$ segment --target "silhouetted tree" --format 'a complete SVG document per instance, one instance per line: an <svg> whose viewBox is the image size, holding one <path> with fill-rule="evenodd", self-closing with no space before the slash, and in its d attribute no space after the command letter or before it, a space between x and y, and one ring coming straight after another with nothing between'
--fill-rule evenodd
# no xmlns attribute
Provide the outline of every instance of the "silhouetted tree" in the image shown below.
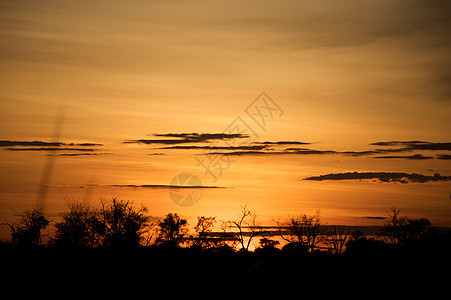
<svg viewBox="0 0 451 300"><path fill-rule="evenodd" d="M259 241L259 246L253 251L257 254L271 255L269 256L271 256L279 252L281 252L281 250L276 247L280 242L276 240L274 240L269 237L261 237Z"/></svg>
<svg viewBox="0 0 451 300"><path fill-rule="evenodd" d="M55 224L56 231L53 241L56 246L71 247L94 247L99 246L102 240L102 237L105 232L105 224L100 221L99 212L89 207L77 202L68 203L69 211L63 215L63 221L59 222Z"/></svg>
<svg viewBox="0 0 451 300"><path fill-rule="evenodd" d="M343 229L345 228L340 228L336 226L333 226L333 229L329 231L327 237L326 242L329 246L329 247L333 254L341 254L350 234L349 230Z"/></svg>
<svg viewBox="0 0 451 300"><path fill-rule="evenodd" d="M260 247L264 249L275 248L276 246L276 245L280 244L280 242L275 240L273 240L269 238L264 237L260 239L259 244L260 242Z"/></svg>
<svg viewBox="0 0 451 300"><path fill-rule="evenodd" d="M407 224L406 228L407 232L407 240L414 240L423 238L423 237L431 231L432 225L430 221L428 219L424 218L412 219L408 218L407 220Z"/></svg>
<svg viewBox="0 0 451 300"><path fill-rule="evenodd" d="M215 222L216 222L215 217L208 217L202 216L197 218L198 222L196 226L194 227L196 234L194 238L194 245L203 248L209 248L215 245L216 239L212 238L209 234L211 232Z"/></svg>
<svg viewBox="0 0 451 300"><path fill-rule="evenodd" d="M383 251L386 247L384 242L379 240L375 240L374 238L368 238L364 236L362 232L358 231L354 231L346 244L345 243L346 248L344 253L350 255L358 255L356 256L365 255L371 255L380 254L382 249Z"/></svg>
<svg viewBox="0 0 451 300"><path fill-rule="evenodd" d="M400 217L400 210L395 207L391 207L391 213L388 213L389 217L389 221L385 223L381 231L382 237L389 243L397 245L401 243L401 241L405 240L407 236L406 237L406 232L405 228L407 223L407 217Z"/></svg>
<svg viewBox="0 0 451 300"><path fill-rule="evenodd" d="M231 231L232 226L233 226L231 221L220 221L222 222L221 227L221 232L216 236L218 237L215 243L215 247L218 249L222 249L228 251L233 251L235 250L238 243L238 238L237 240L236 232Z"/></svg>
<svg viewBox="0 0 451 300"><path fill-rule="evenodd" d="M241 246L240 250L244 251L248 251L251 242L254 237L258 235L259 230L256 224L256 216L255 212L248 210L246 206L242 206L242 210L241 215L237 220L229 222L232 224L239 230L235 234L235 236ZM247 243L245 241L247 236ZM244 230L248 229L249 231Z"/></svg>
<svg viewBox="0 0 451 300"><path fill-rule="evenodd" d="M10 229L11 240L11 244L15 245L17 243L16 240L16 236L17 238L16 232L17 224L15 223L1 223L2 226L8 226Z"/></svg>
<svg viewBox="0 0 451 300"><path fill-rule="evenodd" d="M309 253L309 250L305 245L298 242L293 241L287 243L282 247L282 251L286 253L294 254L299 255L305 255Z"/></svg>
<svg viewBox="0 0 451 300"><path fill-rule="evenodd" d="M381 231L381 235L388 243L399 246L404 245L413 241L421 239L430 232L432 227L431 223L428 219L424 218L415 219L407 217L400 217L400 210L394 207L390 209L392 213L389 213L389 221L385 223Z"/></svg>
<svg viewBox="0 0 451 300"><path fill-rule="evenodd" d="M186 235L188 231L187 227L188 225L186 219L183 219L175 213L169 213L159 224L159 229L157 238L156 243L160 245L172 247L179 247L184 240Z"/></svg>
<svg viewBox="0 0 451 300"><path fill-rule="evenodd" d="M324 233L321 226L320 213L318 210L314 215L308 215L306 214L294 216L289 218L286 222L282 223L278 222L279 228L279 233L282 238L286 241L292 244L292 247L296 247L307 248L311 252L313 252L315 248L320 241L320 236Z"/></svg>
<svg viewBox="0 0 451 300"><path fill-rule="evenodd" d="M103 245L110 247L135 247L139 246L143 235L147 228L150 218L147 214L147 209L143 207L136 211L131 202L119 200L113 198L110 204L102 200L102 207L98 213L98 217L101 224L101 233L103 237Z"/></svg>
<svg viewBox="0 0 451 300"><path fill-rule="evenodd" d="M37 247L41 245L42 239L42 230L46 228L50 223L50 222L45 216L42 210L34 208L33 209L25 211L19 214L20 219L19 224L10 226L12 233L12 241L21 246L30 247Z"/></svg>

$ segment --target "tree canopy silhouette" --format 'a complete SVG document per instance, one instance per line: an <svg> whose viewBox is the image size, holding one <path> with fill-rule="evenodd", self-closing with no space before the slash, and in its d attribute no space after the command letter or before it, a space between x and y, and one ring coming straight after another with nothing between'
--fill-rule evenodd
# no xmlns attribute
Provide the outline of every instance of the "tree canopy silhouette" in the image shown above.
<svg viewBox="0 0 451 300"><path fill-rule="evenodd" d="M46 228L50 223L50 222L44 214L43 210L34 208L30 210L26 210L18 215L20 219L18 224L9 224L11 231L11 235L13 244L21 246L30 247L37 247L41 245L42 239L42 230Z"/></svg>
<svg viewBox="0 0 451 300"><path fill-rule="evenodd" d="M143 207L137 210L133 207L132 202L120 200L113 198L111 202L102 201L102 206L98 213L98 217L101 224L100 229L103 236L103 245L111 247L135 247L139 246L151 218L147 214L147 208Z"/></svg>
<svg viewBox="0 0 451 300"><path fill-rule="evenodd" d="M315 248L320 241L319 238L324 233L321 225L320 212L318 211L312 215L302 214L290 217L287 221L283 223L279 223L279 233L282 238L290 244L289 248L302 248L313 252Z"/></svg>
<svg viewBox="0 0 451 300"><path fill-rule="evenodd" d="M178 214L174 213L170 213L158 224L159 228L158 235L156 241L157 244L170 247L179 247L183 241L188 231L188 224L186 219L182 219Z"/></svg>
<svg viewBox="0 0 451 300"><path fill-rule="evenodd" d="M69 247L95 247L100 245L102 241L105 225L101 222L98 211L80 203L74 202L72 203L68 203L69 211L63 215L63 220L55 224L56 231L53 243L58 246Z"/></svg>

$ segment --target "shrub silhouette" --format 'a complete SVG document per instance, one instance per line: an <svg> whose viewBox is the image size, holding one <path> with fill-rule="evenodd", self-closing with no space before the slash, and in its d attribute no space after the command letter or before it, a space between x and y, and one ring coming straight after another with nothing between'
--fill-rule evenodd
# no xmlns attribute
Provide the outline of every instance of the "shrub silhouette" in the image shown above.
<svg viewBox="0 0 451 300"><path fill-rule="evenodd" d="M291 244L290 249L296 248L296 251L307 249L312 253L315 249L315 248L320 241L320 236L324 233L321 226L320 213L318 210L315 214L311 215L304 214L290 217L286 222L278 224L279 228L279 235L287 242Z"/></svg>
<svg viewBox="0 0 451 300"><path fill-rule="evenodd" d="M266 237L262 237L259 241L260 246L255 249L255 251L256 253L273 254L277 252L280 252L281 250L275 247L280 243L280 242L276 240L272 240L272 239Z"/></svg>
<svg viewBox="0 0 451 300"><path fill-rule="evenodd" d="M95 247L100 245L102 241L105 226L100 220L98 211L90 208L91 207L76 202L68 203L69 211L63 215L63 221L56 223L55 226L56 230L53 242L56 246L69 247Z"/></svg>
<svg viewBox="0 0 451 300"><path fill-rule="evenodd" d="M210 234L216 221L215 217L208 217L202 216L197 218L198 222L194 229L197 235L193 237L193 246L202 248L207 249L216 246L217 242L217 239L213 238Z"/></svg>
<svg viewBox="0 0 451 300"><path fill-rule="evenodd" d="M432 228L431 223L428 219L424 218L415 219L407 217L400 216L401 209L391 208L391 213L389 213L389 221L385 223L381 231L381 235L388 243L398 247L403 246L422 239L430 232Z"/></svg>
<svg viewBox="0 0 451 300"><path fill-rule="evenodd" d="M184 240L186 235L188 231L187 226L187 220L182 218L175 213L169 213L159 224L159 230L156 242L158 245L170 247L179 247Z"/></svg>
<svg viewBox="0 0 451 300"><path fill-rule="evenodd" d="M103 245L109 247L138 247L142 239L143 235L148 227L150 218L147 214L147 209L143 207L136 211L131 202L114 199L109 203L102 201L102 207L98 212L100 234L103 236Z"/></svg>
<svg viewBox="0 0 451 300"><path fill-rule="evenodd" d="M175 213L169 213L159 223L154 244L149 251L155 253L188 253L190 258L196 260L202 257L209 259L220 259L234 257L245 260L253 256L248 250L251 238L260 238L260 245L255 249L256 256L265 259L272 256L292 259L296 257L338 255L375 257L383 255L396 255L413 254L417 256L448 256L451 249L451 232L432 226L430 221L424 218L412 218L401 216L398 209L393 208L389 221L385 223L379 236L368 237L357 231L350 237L346 227L335 227L331 230L321 224L318 213L314 215L299 215L289 218L285 223L278 223L279 227L257 226L255 222L255 214L244 206L239 220L222 222L221 231L213 232L213 226L216 221L215 217L199 217L192 236L188 235L188 222ZM148 246L152 240L150 218L145 207L134 208L132 202L113 199L109 201L101 201L101 208L93 208L76 202L68 203L69 210L62 215L62 220L55 224L55 233L48 246L53 247L86 248L135 248L143 245ZM1 246L11 245L29 247L43 246L43 231L50 223L42 210L32 209L19 214L19 221L14 224L2 224L10 226L12 243L2 243ZM277 248L278 240L273 238L279 233L282 244L282 251ZM185 248L174 251L157 250L167 248Z"/></svg>
<svg viewBox="0 0 451 300"><path fill-rule="evenodd" d="M358 231L354 231L351 236L350 240L346 244L345 254L350 255L367 255L371 254L373 255L380 254L385 247L386 249L384 241L376 240L373 238L368 238L364 236L362 232Z"/></svg>
<svg viewBox="0 0 451 300"><path fill-rule="evenodd" d="M50 222L46 217L41 209L34 208L30 210L25 210L23 213L19 214L20 219L19 224L10 225L13 243L20 246L29 247L37 247L41 245L42 239L42 230L46 228L50 223Z"/></svg>

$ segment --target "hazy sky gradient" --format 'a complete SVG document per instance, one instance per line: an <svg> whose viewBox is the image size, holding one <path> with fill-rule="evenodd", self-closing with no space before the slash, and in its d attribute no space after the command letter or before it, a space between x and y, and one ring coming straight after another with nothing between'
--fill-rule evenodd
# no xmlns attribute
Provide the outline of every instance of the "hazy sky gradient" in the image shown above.
<svg viewBox="0 0 451 300"><path fill-rule="evenodd" d="M393 156L422 154L433 159L376 158L372 156L314 155L233 156L235 161L217 182L212 182L197 165L195 157L203 152L199 149L162 149L157 145L127 143L123 141L158 138L151 134L184 133L221 133L237 116L246 117L244 110L263 90L284 110L284 115L269 122L266 133L258 129L259 142L298 141L312 143L296 147L325 151L363 151L390 147L369 145L381 141L425 141L433 143L450 142L451 122L451 5L450 1L334 0L306 1L0 1L0 140L19 141L51 141L55 115L61 108L65 111L60 143L101 143L94 152L105 155L56 156L47 209L56 213L65 209L65 201L89 199L95 205L99 198L117 196L144 204L157 216L174 210L185 216L210 215L223 219L234 217L245 203L262 216L262 220L303 211L312 212L319 208L329 223L381 222L360 217L385 215L389 207L396 205L412 215L429 217L433 223L451 226L450 182L400 184L366 181L310 182L301 180L306 177L349 172L396 172L451 175L451 160L437 159L436 155L449 155L450 151L418 150L406 153L385 154ZM42 151L10 151L1 148L0 218L12 218L15 211L27 208L34 203L47 153ZM225 186L229 188L205 190L203 197L194 207L180 209L170 201L166 191L140 188L114 187L110 185L165 185L179 172L191 172L198 175L205 185Z"/></svg>

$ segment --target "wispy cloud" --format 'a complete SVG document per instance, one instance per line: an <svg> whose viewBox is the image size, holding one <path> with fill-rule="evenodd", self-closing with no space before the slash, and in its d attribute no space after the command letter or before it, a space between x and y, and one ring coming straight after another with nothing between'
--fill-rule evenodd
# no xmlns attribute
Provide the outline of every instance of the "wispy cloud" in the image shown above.
<svg viewBox="0 0 451 300"><path fill-rule="evenodd" d="M397 153L408 152L412 150L408 150L403 148L401 149L379 149L360 151L346 151L340 152L341 154L349 156L369 156L378 154Z"/></svg>
<svg viewBox="0 0 451 300"><path fill-rule="evenodd" d="M114 153L103 153L89 152L87 153L66 153L54 154L50 154L48 155L55 156L71 157L88 156L95 156L110 155Z"/></svg>
<svg viewBox="0 0 451 300"><path fill-rule="evenodd" d="M177 138L175 139L148 139L128 140L123 143L130 143L153 144L176 144L195 143L208 142L214 140L223 140L241 138L249 138L249 136L244 134L237 134L215 133L182 133L178 134L174 133L170 133L168 134L152 134L157 137L162 137Z"/></svg>
<svg viewBox="0 0 451 300"><path fill-rule="evenodd" d="M388 217L376 216L364 216L360 218L362 218L376 220L381 220L388 219Z"/></svg>
<svg viewBox="0 0 451 300"><path fill-rule="evenodd" d="M88 147L99 146L103 146L103 144L93 143L73 143L55 142L33 141L22 141L4 140L0 140L0 147L12 147L16 146L29 147L29 146L34 147L50 147L71 146L77 146Z"/></svg>
<svg viewBox="0 0 451 300"><path fill-rule="evenodd" d="M428 175L412 173L392 172L349 172L347 173L335 173L305 178L304 180L318 181L333 180L353 180L374 179L380 182L390 182L411 183L409 182L418 183L424 183L442 181L451 181L451 176L443 176L437 173L433 175Z"/></svg>
<svg viewBox="0 0 451 300"><path fill-rule="evenodd" d="M400 155L392 156L377 156L373 158L382 159L403 159L418 160L433 159L433 157L429 156L424 156L420 154L414 154L416 155L404 156Z"/></svg>
<svg viewBox="0 0 451 300"><path fill-rule="evenodd" d="M451 143L447 142L443 143L435 143L423 141L385 141L383 142L378 142L372 143L369 145L378 146L391 146L389 147L398 146L403 146L400 148L381 148L363 151L345 151L341 153L345 155L356 156L378 155L382 154L395 153L401 153L414 151L427 150L436 151L441 150L445 150L451 151ZM414 154L416 155L404 156L380 156L375 158L394 158L417 159L429 159L434 157L424 156L420 154Z"/></svg>
<svg viewBox="0 0 451 300"><path fill-rule="evenodd" d="M97 149L89 148L68 148L50 147L46 148L42 147L38 148L5 148L6 150L13 151L73 151L90 152L94 151Z"/></svg>
<svg viewBox="0 0 451 300"><path fill-rule="evenodd" d="M51 156L79 156L96 155L100 155L103 153L94 153L97 149L91 147L102 146L104 144L96 143L75 143L57 142L35 141L27 141L5 140L0 140L0 147L8 151L43 151L54 152L61 151L84 152L84 153L71 154L71 153L52 154Z"/></svg>
<svg viewBox="0 0 451 300"><path fill-rule="evenodd" d="M302 148L288 148L291 150L281 151L245 151L223 152L214 152L208 153L206 154L213 155L221 154L224 155L233 155L237 156L242 155L318 155L331 154L340 153L335 151L329 150L317 150Z"/></svg>
<svg viewBox="0 0 451 300"><path fill-rule="evenodd" d="M226 188L228 187L220 186L211 186L205 185L207 186L201 185L202 186L192 185L188 185L190 186L184 185L168 185L154 184L136 185L130 184L122 185L118 184L115 184L111 185L107 185L112 187L127 188L142 188L159 189L180 188L184 189L195 188L206 188L211 189L222 188Z"/></svg>
<svg viewBox="0 0 451 300"><path fill-rule="evenodd" d="M419 144L428 143L430 142L420 141L388 141L384 142L376 142L369 144L371 145L384 146L388 146L405 145L410 145Z"/></svg>
<svg viewBox="0 0 451 300"><path fill-rule="evenodd" d="M264 145L260 146L171 146L159 148L160 149L199 149L218 150L261 150L266 148L269 146L265 146Z"/></svg>
<svg viewBox="0 0 451 300"><path fill-rule="evenodd" d="M451 155L445 154L437 154L436 157L438 159L445 160L449 160L451 159Z"/></svg>
<svg viewBox="0 0 451 300"><path fill-rule="evenodd" d="M267 141L265 142L261 142L256 144L271 145L303 145L312 144L308 142L292 141L279 141L273 142Z"/></svg>
<svg viewBox="0 0 451 300"><path fill-rule="evenodd" d="M404 147L399 149L397 149L402 151L425 150L447 150L451 151L451 142L438 143L434 142L418 141L390 141L386 142L378 142L372 143L369 145L386 146L397 146L401 145L406 147Z"/></svg>

